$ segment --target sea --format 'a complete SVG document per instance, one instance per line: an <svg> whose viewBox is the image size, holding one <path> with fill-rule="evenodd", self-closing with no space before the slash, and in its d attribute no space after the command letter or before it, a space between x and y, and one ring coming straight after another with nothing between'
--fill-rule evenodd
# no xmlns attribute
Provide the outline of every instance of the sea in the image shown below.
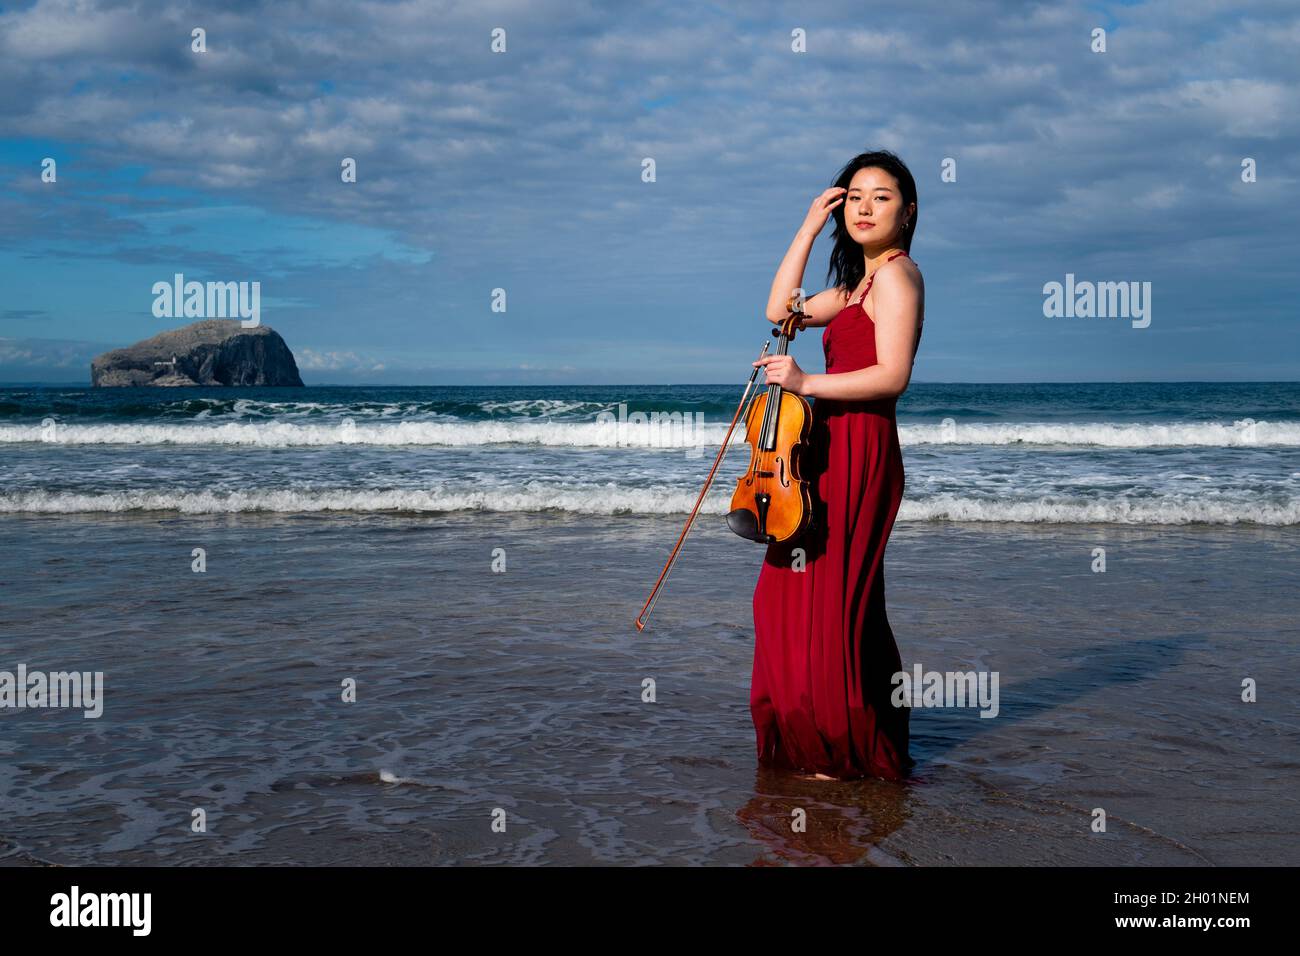
<svg viewBox="0 0 1300 956"><path fill-rule="evenodd" d="M716 459L744 386L311 387L294 389L92 389L50 385L0 388L0 865L868 865L1300 865L1300 721L1292 686L1300 660L1300 383L912 384L897 406L907 486L885 559L887 611L907 671L999 674L997 716L955 706L911 713L911 779L819 782L758 767L748 697L753 651L752 597L764 549L729 532L722 517L749 450L738 432L644 631L633 626ZM5 706L4 683L20 673L101 675L99 708Z"/></svg>
<svg viewBox="0 0 1300 956"><path fill-rule="evenodd" d="M102 389L51 387L0 388L0 513L347 513L550 512L595 515L682 514L691 510L744 391L737 385L702 386L314 387L291 389ZM1148 383L1144 384L913 384L897 405L907 482L899 521L1106 523L1137 525L1226 524L1292 526L1300 522L1300 386L1295 383ZM726 458L734 478L748 461L742 428L735 430ZM720 480L703 513L727 511L731 492Z"/></svg>

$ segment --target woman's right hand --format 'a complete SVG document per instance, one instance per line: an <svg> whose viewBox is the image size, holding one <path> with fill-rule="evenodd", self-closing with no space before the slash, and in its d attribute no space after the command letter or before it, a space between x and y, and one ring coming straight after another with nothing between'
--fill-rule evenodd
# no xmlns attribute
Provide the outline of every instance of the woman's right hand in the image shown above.
<svg viewBox="0 0 1300 956"><path fill-rule="evenodd" d="M844 187L830 187L814 199L800 231L816 237L820 233L833 209L841 204L847 191Z"/></svg>

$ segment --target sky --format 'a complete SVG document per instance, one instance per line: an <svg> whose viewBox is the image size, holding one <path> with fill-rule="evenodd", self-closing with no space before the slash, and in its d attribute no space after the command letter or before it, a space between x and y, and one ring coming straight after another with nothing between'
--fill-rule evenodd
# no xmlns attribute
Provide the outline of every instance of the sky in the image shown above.
<svg viewBox="0 0 1300 956"><path fill-rule="evenodd" d="M911 253L925 279L925 327L913 382L1297 380L1300 237L1300 6L1292 0L1164 0L1142 3L821 3L300 2L148 3L66 0L0 5L0 382L88 383L92 356L186 323L153 314L153 284L173 279L260 282L261 320L286 338L307 384L743 383L770 327L763 314L774 273L812 201L854 155L877 147L897 151L918 180L917 230ZM1150 320L1044 315L1045 285L1073 281L1150 283ZM813 245L804 287L825 288L831 225ZM802 335L790 349L806 371L823 371L820 336ZM343 159L356 160L356 182L343 182Z"/></svg>

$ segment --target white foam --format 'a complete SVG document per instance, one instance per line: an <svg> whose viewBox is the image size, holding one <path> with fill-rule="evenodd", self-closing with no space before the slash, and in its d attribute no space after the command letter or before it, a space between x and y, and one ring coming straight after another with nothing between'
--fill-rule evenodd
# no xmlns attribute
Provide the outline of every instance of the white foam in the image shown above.
<svg viewBox="0 0 1300 956"><path fill-rule="evenodd" d="M478 407L484 411L495 413L500 412L519 415L526 414L542 414L549 415L573 413L583 408L597 407L606 408L605 404L585 401L552 399L523 399L510 401L487 401L478 403Z"/></svg>
<svg viewBox="0 0 1300 956"><path fill-rule="evenodd" d="M156 511L204 514L251 512L293 513L329 511L352 512L445 512L471 510L502 512L533 512L551 510L594 515L638 514L672 514L688 512L698 494L663 488L619 489L612 484L594 487L558 488L531 482L526 487L453 490L396 489L390 490L259 490L230 492L196 491L129 491L93 493L35 491L0 493L0 512L51 513Z"/></svg>
<svg viewBox="0 0 1300 956"><path fill-rule="evenodd" d="M633 488L615 486L556 487L530 481L527 486L501 489L317 490L185 491L131 491L96 493L33 491L0 493L0 513L104 513L143 511L176 512L184 514L347 512L449 512L467 510L498 512L556 511L588 515L686 515L699 493L663 487ZM1183 496L1160 499L1062 500L1058 497L1026 500L978 499L942 494L903 501L898 517L900 521L1004 522L1054 524L1107 523L1134 525L1243 524L1290 526L1300 524L1300 499L1279 504L1245 500L1202 500ZM712 516L726 514L731 496L720 492L710 496L701 511Z"/></svg>
<svg viewBox="0 0 1300 956"><path fill-rule="evenodd" d="M457 422L408 421L397 423L340 423L307 424L284 422L205 424L141 424L55 425L51 442L42 426L0 426L0 443L42 442L71 445L232 445L274 447L319 446L341 445L438 446L460 447L513 444L599 448L640 447L682 449L703 445L717 448L725 434L727 425L702 425L699 432L678 422L661 424L604 422L577 423L533 422ZM743 436L735 435L732 442L743 440Z"/></svg>
<svg viewBox="0 0 1300 956"><path fill-rule="evenodd" d="M324 446L336 444L463 447L508 444L604 448L630 447L659 448L717 447L726 433L726 423L636 422L592 422L513 421L477 422L404 421L397 423L324 423L276 422L182 423L59 424L53 429L54 443L74 445L237 445L271 447ZM1135 449L1159 447L1300 447L1300 423L1241 422L1230 423L1157 424L1059 423L959 424L951 428L936 424L900 426L900 443L905 446L936 445L991 445L1091 446ZM47 435L42 425L0 425L0 443L42 442ZM732 443L744 442L738 428Z"/></svg>
<svg viewBox="0 0 1300 956"><path fill-rule="evenodd" d="M1244 419L1230 423L1119 424L1115 423L957 423L950 426L935 424L899 426L901 445L957 444L962 445L1006 445L1095 446L1120 448L1187 447L1203 446L1220 447L1300 446L1300 423L1285 422L1275 423Z"/></svg>
<svg viewBox="0 0 1300 956"><path fill-rule="evenodd" d="M1212 500L1175 497L1146 500L1128 499L1073 501L1055 498L1023 501L968 499L942 493L929 498L903 501L898 516L899 521L927 521L942 520L977 523L994 522L1059 524L1101 523L1135 525L1246 524L1289 526L1300 524L1300 498L1282 504L1262 503L1257 500Z"/></svg>

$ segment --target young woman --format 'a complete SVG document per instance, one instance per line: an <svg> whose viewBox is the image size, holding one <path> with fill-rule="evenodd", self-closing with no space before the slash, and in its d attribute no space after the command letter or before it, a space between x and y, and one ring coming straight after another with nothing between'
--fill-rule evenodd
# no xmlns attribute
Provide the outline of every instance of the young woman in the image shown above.
<svg viewBox="0 0 1300 956"><path fill-rule="evenodd" d="M766 314L776 324L788 318L787 302L800 286L812 244L831 214L835 220L829 273L835 284L805 301L803 326L822 326L826 374L806 374L789 355L759 359L768 381L813 400L812 429L803 473L813 493L815 525L801 537L768 547L753 598L756 640L750 701L760 763L826 779L902 778L915 763L908 753L908 709L891 705L892 678L902 665L885 609L883 555L903 493L904 473L895 415L896 400L908 386L923 323L923 282L908 254L917 225L917 195L913 176L894 153L879 151L858 155L840 172L835 185L816 198L775 275Z"/></svg>

